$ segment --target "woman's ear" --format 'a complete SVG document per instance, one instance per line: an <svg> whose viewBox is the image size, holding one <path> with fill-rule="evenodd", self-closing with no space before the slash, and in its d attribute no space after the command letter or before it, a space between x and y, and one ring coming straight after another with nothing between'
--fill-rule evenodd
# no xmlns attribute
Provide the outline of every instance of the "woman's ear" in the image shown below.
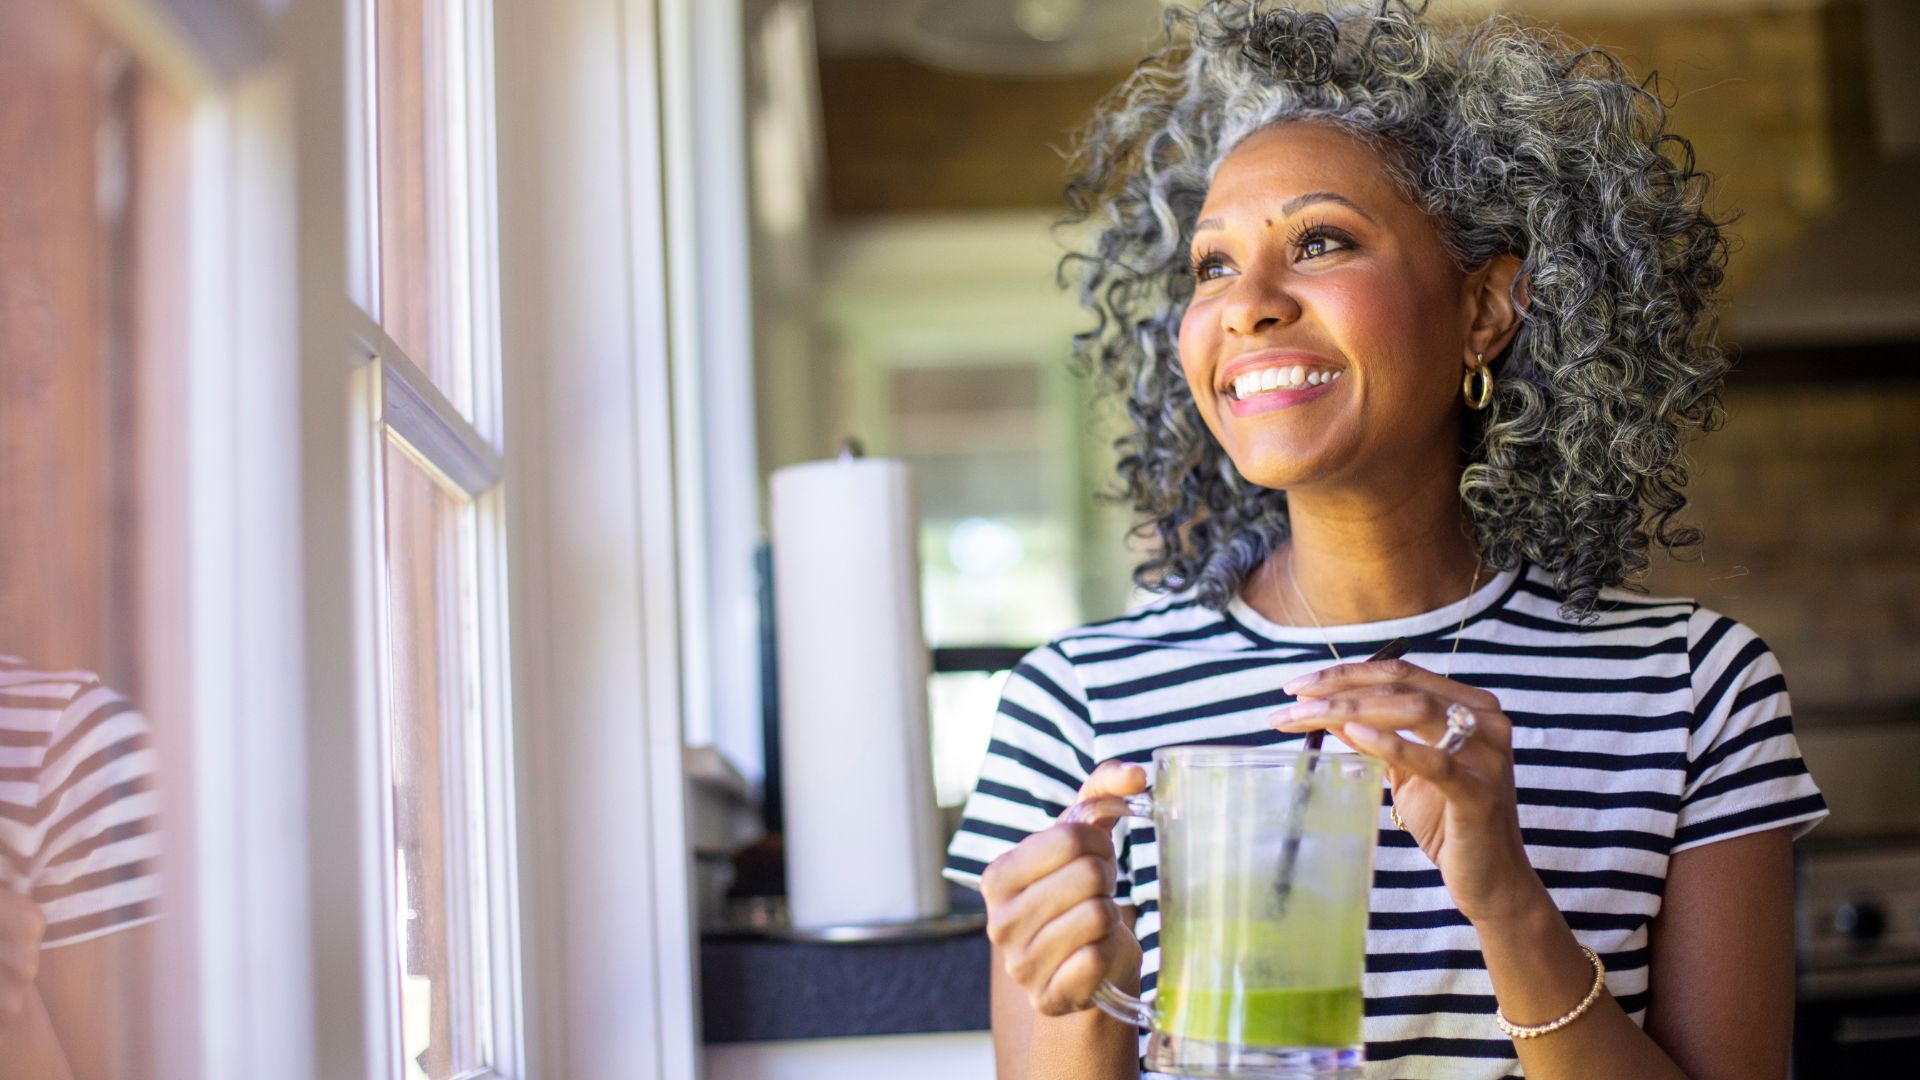
<svg viewBox="0 0 1920 1080"><path fill-rule="evenodd" d="M1472 305L1467 344L1469 353L1496 356L1507 347L1521 325L1524 313L1531 303L1530 276L1521 274L1524 263L1520 256L1502 252L1467 277L1467 300Z"/></svg>

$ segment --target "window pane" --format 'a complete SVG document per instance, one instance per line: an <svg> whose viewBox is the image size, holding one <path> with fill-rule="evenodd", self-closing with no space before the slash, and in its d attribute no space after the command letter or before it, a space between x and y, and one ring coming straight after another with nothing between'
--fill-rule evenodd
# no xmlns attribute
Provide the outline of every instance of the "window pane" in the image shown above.
<svg viewBox="0 0 1920 1080"><path fill-rule="evenodd" d="M472 999L477 941L464 906L478 853L463 843L468 801L463 763L471 701L465 687L469 667L466 532L472 507L440 485L399 444L389 441L386 457L386 522L388 550L394 851L403 1069L405 1080L442 1080L483 1064Z"/></svg>
<svg viewBox="0 0 1920 1080"><path fill-rule="evenodd" d="M992 723L1009 672L960 672L931 674L928 685L932 738L931 743L937 803L942 807L961 806L975 786L990 740Z"/></svg>
<svg viewBox="0 0 1920 1080"><path fill-rule="evenodd" d="M937 367L897 366L885 374L893 439L890 451L911 465L921 510L924 623L929 642L936 645L1037 643L1079 620L1072 521L1060 511L1062 436L1057 419L1049 413L1041 367L1028 361L979 361Z"/></svg>
<svg viewBox="0 0 1920 1080"><path fill-rule="evenodd" d="M376 0L381 317L384 330L464 414L471 415L471 396L452 302L459 287L456 237L449 227L458 219L453 204L455 154L448 121L458 67L446 46L459 38L447 33L446 5L430 0Z"/></svg>

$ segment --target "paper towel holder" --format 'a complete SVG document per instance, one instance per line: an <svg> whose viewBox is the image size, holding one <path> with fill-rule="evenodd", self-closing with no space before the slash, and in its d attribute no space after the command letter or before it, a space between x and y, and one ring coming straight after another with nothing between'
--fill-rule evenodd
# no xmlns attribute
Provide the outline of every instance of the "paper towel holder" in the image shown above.
<svg viewBox="0 0 1920 1080"><path fill-rule="evenodd" d="M840 441L837 456L839 461L848 461L866 457L863 445L857 437L847 436Z"/></svg>

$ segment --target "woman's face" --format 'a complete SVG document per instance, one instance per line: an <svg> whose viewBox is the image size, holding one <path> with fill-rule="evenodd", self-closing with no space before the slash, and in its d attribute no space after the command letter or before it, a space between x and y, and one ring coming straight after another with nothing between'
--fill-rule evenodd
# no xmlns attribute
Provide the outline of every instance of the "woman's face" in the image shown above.
<svg viewBox="0 0 1920 1080"><path fill-rule="evenodd" d="M1245 478L1279 489L1338 488L1456 468L1461 383L1473 310L1464 275L1451 263L1431 218L1399 195L1377 155L1363 142L1337 129L1309 122L1286 122L1248 136L1220 165L1201 211L1192 247L1197 283L1178 335L1182 364L1199 412Z"/></svg>

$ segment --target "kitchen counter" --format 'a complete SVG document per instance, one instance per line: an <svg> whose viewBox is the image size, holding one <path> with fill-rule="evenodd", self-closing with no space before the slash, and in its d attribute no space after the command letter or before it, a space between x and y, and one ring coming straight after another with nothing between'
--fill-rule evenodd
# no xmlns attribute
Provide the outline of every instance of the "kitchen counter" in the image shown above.
<svg viewBox="0 0 1920 1080"><path fill-rule="evenodd" d="M823 943L716 934L703 936L700 953L704 1039L707 1044L853 1036L986 1030L989 1026L990 946L982 930L963 934L906 941L859 943Z"/></svg>

